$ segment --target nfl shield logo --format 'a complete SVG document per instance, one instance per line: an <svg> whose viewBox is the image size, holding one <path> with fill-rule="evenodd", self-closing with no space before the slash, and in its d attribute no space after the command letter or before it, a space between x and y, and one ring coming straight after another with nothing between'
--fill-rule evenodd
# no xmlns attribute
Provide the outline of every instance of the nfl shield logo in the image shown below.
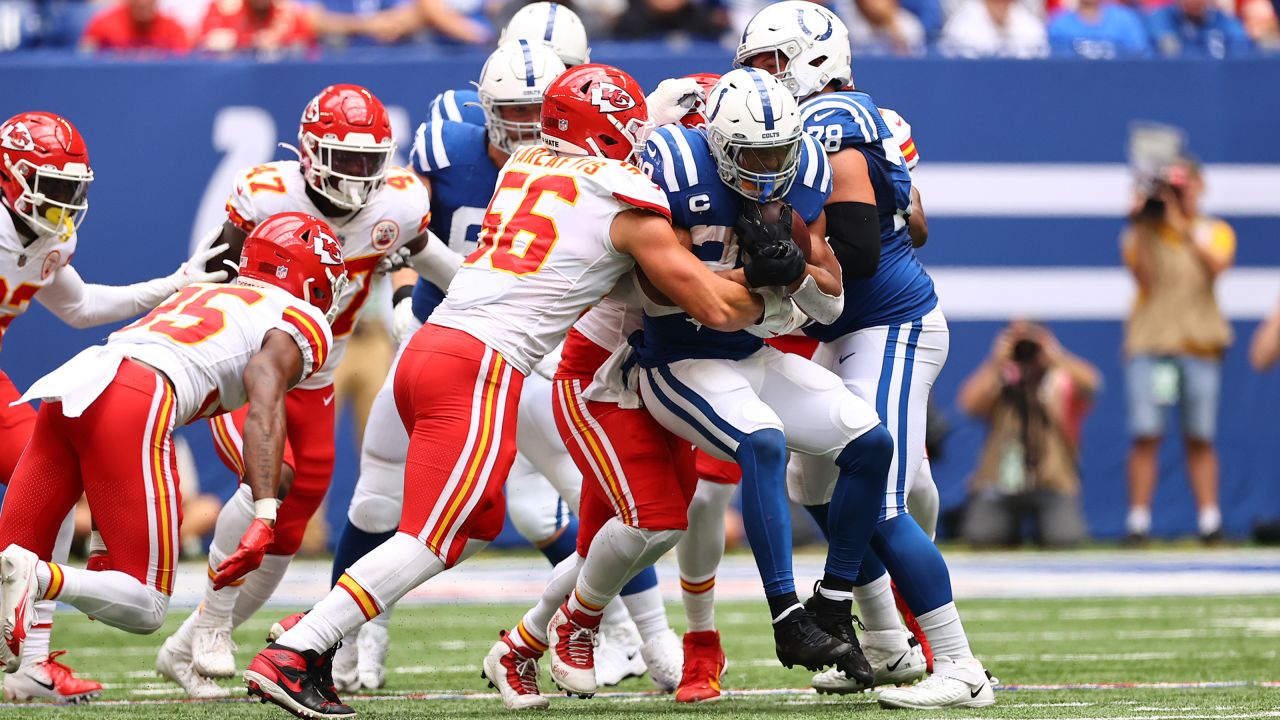
<svg viewBox="0 0 1280 720"><path fill-rule="evenodd" d="M275 273L278 279L285 279L288 274L288 268L284 266L277 266Z"/></svg>
<svg viewBox="0 0 1280 720"><path fill-rule="evenodd" d="M559 131L567 131L569 127L569 123L567 119L562 118L558 120Z"/></svg>

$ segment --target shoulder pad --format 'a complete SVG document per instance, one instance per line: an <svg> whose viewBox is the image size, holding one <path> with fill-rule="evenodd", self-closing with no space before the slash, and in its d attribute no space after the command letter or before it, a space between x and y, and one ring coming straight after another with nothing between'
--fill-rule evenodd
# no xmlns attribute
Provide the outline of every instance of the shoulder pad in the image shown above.
<svg viewBox="0 0 1280 720"><path fill-rule="evenodd" d="M417 130L411 154L411 166L418 174L427 175L442 170L456 164L462 164L475 161L476 154L483 150L484 144L479 140L485 133L484 128L460 122L445 120L439 122L429 121L421 124Z"/></svg>
<svg viewBox="0 0 1280 720"><path fill-rule="evenodd" d="M806 131L822 143L827 152L833 152L845 147L881 142L893 136L874 103L865 93L841 92L820 95L806 103L801 110L802 121Z"/></svg>
<svg viewBox="0 0 1280 720"><path fill-rule="evenodd" d="M478 93L473 89L458 89L444 91L435 97L430 103L428 122L439 122L445 120L464 123L481 127L486 127L486 118L483 110L479 104Z"/></svg>

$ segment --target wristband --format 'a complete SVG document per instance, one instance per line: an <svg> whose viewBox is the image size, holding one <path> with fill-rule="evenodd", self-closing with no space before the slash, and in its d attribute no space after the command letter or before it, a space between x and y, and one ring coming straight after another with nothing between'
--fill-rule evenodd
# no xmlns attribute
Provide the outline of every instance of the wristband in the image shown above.
<svg viewBox="0 0 1280 720"><path fill-rule="evenodd" d="M255 519L274 522L277 516L277 510L281 501L274 498L259 499L254 501L255 515Z"/></svg>

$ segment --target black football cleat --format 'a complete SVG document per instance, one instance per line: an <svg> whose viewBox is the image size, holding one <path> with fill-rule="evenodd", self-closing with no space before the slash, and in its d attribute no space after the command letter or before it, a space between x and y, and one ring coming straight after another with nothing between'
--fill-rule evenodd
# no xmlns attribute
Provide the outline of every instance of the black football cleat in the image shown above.
<svg viewBox="0 0 1280 720"><path fill-rule="evenodd" d="M871 689L875 684L875 675L874 670L865 656L859 642L853 625L854 621L851 611L851 602L843 603L831 600L820 595L816 585L814 594L805 604L805 609L812 613L817 626L823 631L849 645L851 650L835 662L838 669L845 673L846 678L857 683L860 689Z"/></svg>
<svg viewBox="0 0 1280 720"><path fill-rule="evenodd" d="M777 657L785 667L790 668L799 665L813 671L818 671L833 664L853 650L852 646L820 628L811 612L798 608L773 625Z"/></svg>
<svg viewBox="0 0 1280 720"><path fill-rule="evenodd" d="M348 718L355 716L355 710L339 701L331 686L324 687L325 666L323 659L332 656L332 651L322 654L311 651L299 652L284 646L273 643L255 657L244 674L244 680L250 696L261 698L263 702L271 702L300 718L319 720L327 718Z"/></svg>

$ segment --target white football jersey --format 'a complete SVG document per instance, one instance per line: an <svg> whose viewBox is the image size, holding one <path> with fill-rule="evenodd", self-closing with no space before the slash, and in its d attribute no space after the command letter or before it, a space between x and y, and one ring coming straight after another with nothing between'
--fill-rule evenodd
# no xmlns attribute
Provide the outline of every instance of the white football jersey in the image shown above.
<svg viewBox="0 0 1280 720"><path fill-rule="evenodd" d="M315 376L332 354L334 341L328 324L319 309L278 287L253 285L200 283L187 286L173 295L145 317L109 335L106 350L147 363L164 373L174 385L178 414L183 423L233 410L247 403L243 375L249 359L260 349L267 333L273 329L283 330L295 340L303 356L301 383Z"/></svg>
<svg viewBox="0 0 1280 720"><path fill-rule="evenodd" d="M640 308L632 307L610 298L604 298L577 321L572 327L601 348L610 353L614 352L627 345L629 336L643 327L643 312Z"/></svg>
<svg viewBox="0 0 1280 720"><path fill-rule="evenodd" d="M901 150L909 171L914 170L919 161L919 155L914 142L911 127L900 114L890 109L880 108L880 114L891 131L894 141L898 143Z"/></svg>
<svg viewBox="0 0 1280 720"><path fill-rule="evenodd" d="M487 343L526 375L540 359L558 345L584 310L600 301L635 263L632 257L615 249L609 236L614 215L636 207L671 217L665 194L633 165L609 159L559 156L544 147L530 146L516 151L503 168L487 211L478 249L468 257L449 287L446 297L428 322L462 330Z"/></svg>
<svg viewBox="0 0 1280 720"><path fill-rule="evenodd" d="M56 237L43 237L25 248L10 212L0 206L0 342L14 318L26 311L30 302L39 290L54 281L58 272L69 263L78 243L75 234L64 240Z"/></svg>
<svg viewBox="0 0 1280 720"><path fill-rule="evenodd" d="M227 204L228 220L246 233L272 215L284 212L303 212L327 220L341 242L350 283L344 295L337 300L340 309L333 324L334 348L325 367L301 386L308 389L322 388L332 384L333 374L343 355L347 338L352 332L357 315L369 296L373 273L382 257L426 232L430 217L430 201L427 189L412 171L404 168L392 168L384 185L358 213L338 219L325 217L315 206L306 191L306 184L298 161L276 161L247 169L238 176Z"/></svg>

